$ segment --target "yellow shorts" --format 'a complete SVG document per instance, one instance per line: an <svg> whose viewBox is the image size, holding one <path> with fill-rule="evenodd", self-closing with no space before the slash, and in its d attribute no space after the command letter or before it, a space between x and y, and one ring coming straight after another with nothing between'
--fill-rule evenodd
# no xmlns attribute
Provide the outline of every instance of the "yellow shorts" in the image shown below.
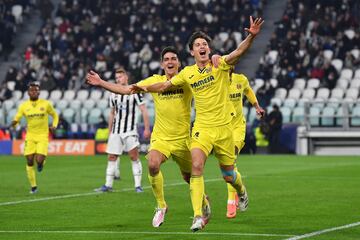
<svg viewBox="0 0 360 240"><path fill-rule="evenodd" d="M49 143L48 139L35 140L33 139L26 139L24 143L25 143L24 148L24 156L35 154L39 154L47 156L48 151L48 147Z"/></svg>
<svg viewBox="0 0 360 240"><path fill-rule="evenodd" d="M240 150L244 147L245 143L246 129L246 123L245 119L242 119L241 121L236 124L232 123L233 129L233 137L235 146L238 150L240 153Z"/></svg>
<svg viewBox="0 0 360 240"><path fill-rule="evenodd" d="M198 148L200 149L208 156L212 150L213 150L216 157L221 165L233 165L235 161L235 148L233 139L232 130L231 124L216 127L198 128L193 127L192 132L192 136L191 149Z"/></svg>
<svg viewBox="0 0 360 240"><path fill-rule="evenodd" d="M178 165L181 171L187 173L191 173L192 164L191 159L191 154L189 148L190 138L185 138L174 140L164 140L159 138L153 137L151 137L150 146L149 151L154 150L156 150L160 152L165 155L167 159L171 157Z"/></svg>

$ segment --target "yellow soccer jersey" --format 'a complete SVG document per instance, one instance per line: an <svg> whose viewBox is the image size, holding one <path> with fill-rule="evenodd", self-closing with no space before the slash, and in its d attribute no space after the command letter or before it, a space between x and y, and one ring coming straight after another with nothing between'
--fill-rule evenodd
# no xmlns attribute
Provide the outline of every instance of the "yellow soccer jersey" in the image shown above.
<svg viewBox="0 0 360 240"><path fill-rule="evenodd" d="M229 95L231 103L232 102L236 112L236 117L233 121L237 123L240 123L243 118L243 100L244 90L248 88L250 88L249 82L246 76L242 74L237 74L233 73L231 77L231 82L229 90Z"/></svg>
<svg viewBox="0 0 360 240"><path fill-rule="evenodd" d="M195 65L185 67L180 73L171 79L172 84L176 86L183 85L188 85L192 92L195 100L196 118L194 126L199 128L204 127L212 127L221 126L229 123L232 119L235 113L233 108L229 102L229 72L230 66L221 58L219 67L215 68L209 63L205 68L201 69L195 64Z"/></svg>
<svg viewBox="0 0 360 240"><path fill-rule="evenodd" d="M190 112L192 95L190 89L186 86L179 87L175 87L162 93L151 93L154 100L155 108L155 121L153 130L152 135L159 138L166 140L173 140L191 136L190 135ZM137 83L137 85L141 86L145 86L167 81L166 75L154 75Z"/></svg>
<svg viewBox="0 0 360 240"><path fill-rule="evenodd" d="M14 118L15 121L20 122L22 116L25 116L27 123L27 130L26 139L31 139L48 138L49 131L48 124L48 115L51 115L53 118L53 122L52 124L55 128L57 125L59 120L58 115L50 102L46 100L42 99L38 99L37 101L33 101L29 100L26 101L20 105L17 113Z"/></svg>

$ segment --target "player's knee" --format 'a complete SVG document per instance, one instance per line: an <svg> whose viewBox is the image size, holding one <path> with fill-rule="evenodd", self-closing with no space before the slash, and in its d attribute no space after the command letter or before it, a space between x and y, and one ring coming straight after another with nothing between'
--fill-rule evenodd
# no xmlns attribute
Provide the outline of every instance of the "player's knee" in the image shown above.
<svg viewBox="0 0 360 240"><path fill-rule="evenodd" d="M152 176L154 176L158 174L160 170L160 166L157 162L153 161L149 161L148 164L149 174Z"/></svg>
<svg viewBox="0 0 360 240"><path fill-rule="evenodd" d="M111 161L116 161L117 159L117 155L113 155L112 154L108 155L108 160Z"/></svg>
<svg viewBox="0 0 360 240"><path fill-rule="evenodd" d="M234 169L227 170L221 169L222 174L224 179L227 183L234 183L236 180L236 173Z"/></svg>
<svg viewBox="0 0 360 240"><path fill-rule="evenodd" d="M192 166L192 174L201 174L203 170L203 165L204 167L203 163L202 163L199 161L193 161Z"/></svg>

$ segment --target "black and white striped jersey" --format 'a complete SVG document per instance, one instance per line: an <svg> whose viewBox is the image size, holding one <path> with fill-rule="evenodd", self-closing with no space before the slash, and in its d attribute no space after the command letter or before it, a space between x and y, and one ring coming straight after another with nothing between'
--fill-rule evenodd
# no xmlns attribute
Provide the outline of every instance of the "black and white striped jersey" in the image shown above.
<svg viewBox="0 0 360 240"><path fill-rule="evenodd" d="M138 121L136 112L139 105L145 104L144 99L142 94L124 95L116 94L112 93L109 99L110 107L115 109L114 116L111 133L114 134L120 134L125 137L131 135L138 135L137 128L137 123Z"/></svg>

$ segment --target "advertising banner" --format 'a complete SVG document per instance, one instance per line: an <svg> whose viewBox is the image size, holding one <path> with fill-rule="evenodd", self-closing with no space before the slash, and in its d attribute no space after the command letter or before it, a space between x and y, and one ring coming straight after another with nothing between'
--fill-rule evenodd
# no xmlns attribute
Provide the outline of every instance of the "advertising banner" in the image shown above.
<svg viewBox="0 0 360 240"><path fill-rule="evenodd" d="M50 140L49 143L48 151L48 155L94 155L95 153L95 141L93 140ZM14 140L13 143L12 147L12 151L13 155L22 155L24 151L24 141L22 140Z"/></svg>

